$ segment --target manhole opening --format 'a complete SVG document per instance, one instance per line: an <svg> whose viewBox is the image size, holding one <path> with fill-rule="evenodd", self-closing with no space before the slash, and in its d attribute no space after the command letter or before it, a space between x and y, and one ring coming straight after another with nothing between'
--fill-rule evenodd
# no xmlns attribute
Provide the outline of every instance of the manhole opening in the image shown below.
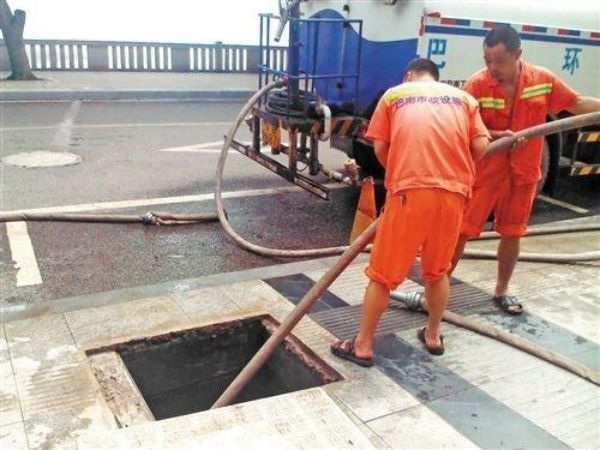
<svg viewBox="0 0 600 450"><path fill-rule="evenodd" d="M155 419L158 420L208 410L265 342L278 324L272 317L265 315L201 328L182 331L119 344L106 348L89 351L88 356L110 352L117 352ZM297 338L292 335L284 341L270 359L241 393L235 404L318 386L343 379L341 375L329 366ZM107 394L105 382L98 377L106 397L114 397L114 392ZM99 372L94 368L97 377Z"/></svg>

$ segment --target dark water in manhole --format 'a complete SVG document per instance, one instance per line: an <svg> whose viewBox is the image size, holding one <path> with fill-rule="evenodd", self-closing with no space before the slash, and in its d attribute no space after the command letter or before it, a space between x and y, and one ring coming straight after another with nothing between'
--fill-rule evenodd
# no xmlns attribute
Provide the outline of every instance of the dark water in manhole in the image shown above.
<svg viewBox="0 0 600 450"><path fill-rule="evenodd" d="M159 420L209 409L221 394L270 336L259 318L249 321L235 322L223 327L212 327L206 330L201 329L161 338L124 344L117 350L155 417ZM323 376L307 365L294 353L281 346L242 392L235 403L239 403L322 385L326 383Z"/></svg>

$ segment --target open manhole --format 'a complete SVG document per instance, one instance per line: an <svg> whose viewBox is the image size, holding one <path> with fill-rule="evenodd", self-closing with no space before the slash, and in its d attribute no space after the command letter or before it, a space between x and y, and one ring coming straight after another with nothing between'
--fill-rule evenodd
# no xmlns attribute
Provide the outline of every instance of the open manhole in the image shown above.
<svg viewBox="0 0 600 450"><path fill-rule="evenodd" d="M115 345L108 348L96 349L88 352L93 368L108 402L122 427L154 419L158 420L208 410L265 342L277 325L273 317L265 315L201 328L181 331ZM236 403L249 401L318 386L343 379L341 375L330 367L296 337L289 336L237 398Z"/></svg>

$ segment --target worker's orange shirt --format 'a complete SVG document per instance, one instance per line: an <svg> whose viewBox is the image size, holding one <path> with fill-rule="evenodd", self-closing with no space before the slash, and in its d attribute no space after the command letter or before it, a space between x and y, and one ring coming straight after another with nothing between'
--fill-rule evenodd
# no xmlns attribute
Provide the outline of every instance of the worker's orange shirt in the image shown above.
<svg viewBox="0 0 600 450"><path fill-rule="evenodd" d="M479 114L477 102L462 90L434 81L417 81L404 83L389 89L380 100L370 122L366 137L370 139L383 141L390 144L386 165L385 186L390 195L411 188L440 188L470 197L475 171L475 165L470 150L470 143L476 137L489 135Z"/></svg>
<svg viewBox="0 0 600 450"><path fill-rule="evenodd" d="M557 113L573 105L579 95L559 78L547 69L521 61L521 70L512 107L508 103L505 95L499 84L491 75L487 69L482 69L468 80L463 88L478 101L484 123L491 130L506 130L519 131L545 122L548 113ZM540 169L543 138L539 137L528 140L511 151L503 151L478 162L475 185L481 185L498 182L502 178L511 177L513 182L518 185L533 183L542 178Z"/></svg>

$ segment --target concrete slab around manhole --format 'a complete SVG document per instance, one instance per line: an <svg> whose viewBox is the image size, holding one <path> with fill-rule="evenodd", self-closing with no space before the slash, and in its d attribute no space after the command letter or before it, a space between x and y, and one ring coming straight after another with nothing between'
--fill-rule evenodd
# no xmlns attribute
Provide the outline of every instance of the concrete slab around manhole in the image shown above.
<svg viewBox="0 0 600 450"><path fill-rule="evenodd" d="M374 448L369 441L326 393L320 387L285 395L208 411L119 430L84 435L77 440L78 447L91 449L134 448L152 449L157 448L269 448L302 449L306 448L333 449L351 448L356 449Z"/></svg>
<svg viewBox="0 0 600 450"><path fill-rule="evenodd" d="M78 164L82 162L82 157L74 153L62 152L38 151L34 151L32 152L27 152L11 155L1 158L3 164L26 168L38 168L49 167L68 166Z"/></svg>
<svg viewBox="0 0 600 450"><path fill-rule="evenodd" d="M107 402L120 424L139 423L176 417L209 409L279 325L274 318L267 314L148 337L88 351L93 368ZM239 403L310 388L342 380L342 376L329 366L296 337L292 335L287 337L256 375L240 393L233 403ZM130 399L124 403L123 397Z"/></svg>

